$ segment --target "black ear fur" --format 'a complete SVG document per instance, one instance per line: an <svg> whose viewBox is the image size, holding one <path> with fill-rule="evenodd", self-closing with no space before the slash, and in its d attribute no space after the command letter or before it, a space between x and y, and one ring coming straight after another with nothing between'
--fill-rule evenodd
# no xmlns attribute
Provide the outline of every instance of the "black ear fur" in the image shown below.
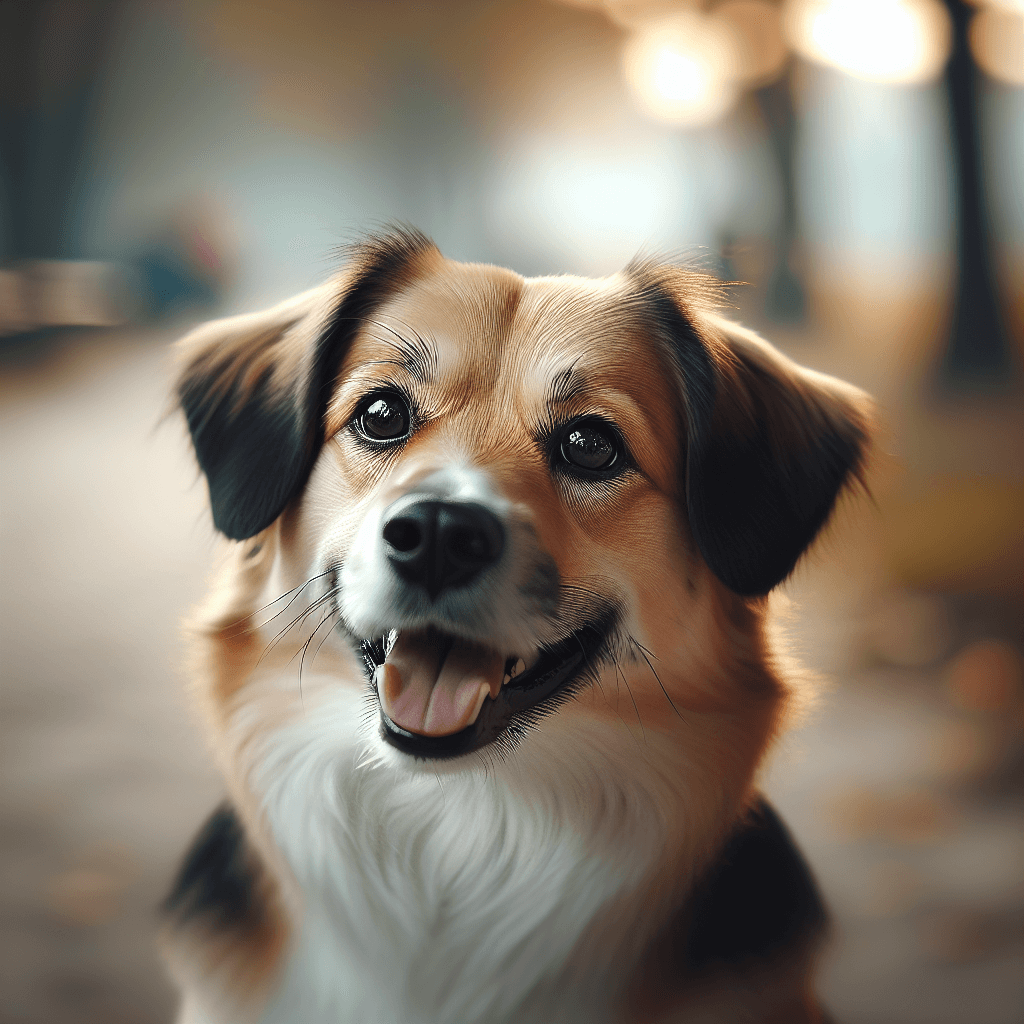
<svg viewBox="0 0 1024 1024"><path fill-rule="evenodd" d="M206 324L182 341L186 362L176 390L188 423L199 464L207 479L215 527L231 539L247 539L270 525L305 485L323 441L323 418L340 362L361 322L393 291L411 276L417 257L437 249L419 232L399 230L354 245L337 294L322 288L262 314Z"/></svg>
<svg viewBox="0 0 1024 1024"><path fill-rule="evenodd" d="M711 314L686 310L678 290L687 283L706 298L710 286L699 276L676 272L681 281L652 280L648 269L642 292L669 344L685 386L687 443L684 488L691 532L707 564L725 585L742 596L763 596L785 579L827 520L844 485L861 471L869 436L866 396L846 384L798 367L752 333Z"/></svg>

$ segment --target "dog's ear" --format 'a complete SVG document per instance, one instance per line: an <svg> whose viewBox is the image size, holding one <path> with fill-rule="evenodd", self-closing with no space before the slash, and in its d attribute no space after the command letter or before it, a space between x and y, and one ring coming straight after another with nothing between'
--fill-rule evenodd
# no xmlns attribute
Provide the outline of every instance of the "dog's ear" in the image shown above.
<svg viewBox="0 0 1024 1024"><path fill-rule="evenodd" d="M826 522L843 487L852 479L860 479L871 431L871 401L865 393L834 378L799 367L754 333L706 310L715 288L700 276L681 273L646 282L646 297L653 303L660 330L667 337L685 389L686 451L683 486L690 529L704 559L718 578L733 591L744 596L763 596L785 579ZM696 301L687 301L686 288L695 293Z"/></svg>
<svg viewBox="0 0 1024 1024"><path fill-rule="evenodd" d="M830 516L840 491L852 479L860 479L870 434L870 400L863 392L834 378L798 366L752 332L719 317L708 316L705 342L714 354L716 390L709 417L689 436L686 487L687 507L692 530L706 562L728 587L741 595L764 595L785 579Z"/></svg>
<svg viewBox="0 0 1024 1024"><path fill-rule="evenodd" d="M397 231L353 245L346 268L333 281L261 313L227 318L200 326L179 343L181 369L176 393L187 420L200 467L206 476L215 527L229 538L243 540L268 527L303 489L323 441L324 415L341 361L351 340L377 306L418 272L423 260L440 256L430 240L413 231Z"/></svg>

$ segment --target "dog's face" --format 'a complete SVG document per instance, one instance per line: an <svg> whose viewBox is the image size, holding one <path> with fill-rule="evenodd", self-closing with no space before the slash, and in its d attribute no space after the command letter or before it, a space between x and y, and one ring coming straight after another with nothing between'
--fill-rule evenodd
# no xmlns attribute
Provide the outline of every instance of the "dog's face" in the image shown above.
<svg viewBox="0 0 1024 1024"><path fill-rule="evenodd" d="M645 337L624 280L598 285L554 279L527 283L499 269L437 263L436 271L410 283L361 328L346 355L327 416L327 443L310 479L304 520L333 518L331 533L322 539L319 561L338 565L338 604L346 630L372 644L385 736L409 753L458 753L494 740L594 671L615 645L650 642L649 632L671 632L664 608L685 608L687 567L674 501L678 438L671 369ZM643 538L644 556L637 558L637 538Z"/></svg>
<svg viewBox="0 0 1024 1024"><path fill-rule="evenodd" d="M221 531L238 540L275 527L285 579L323 578L330 625L366 663L384 742L417 759L454 758L497 743L507 748L550 713L634 714L643 729L668 730L684 708L730 710L746 695L769 720L771 675L759 676L758 599L786 576L827 517L844 480L859 466L866 431L861 397L838 383L800 370L757 339L707 312L710 284L696 275L645 264L599 282L572 278L524 279L500 268L450 263L418 235L397 235L363 245L339 281L264 315L210 326L186 344L188 364L179 389ZM340 685L365 685L356 673Z"/></svg>

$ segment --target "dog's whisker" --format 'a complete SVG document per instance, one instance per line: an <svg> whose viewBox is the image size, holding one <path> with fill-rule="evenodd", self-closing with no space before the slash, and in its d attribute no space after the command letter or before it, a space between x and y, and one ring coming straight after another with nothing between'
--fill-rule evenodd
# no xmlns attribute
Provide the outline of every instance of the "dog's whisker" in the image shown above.
<svg viewBox="0 0 1024 1024"><path fill-rule="evenodd" d="M628 638L634 646L639 650L645 662L657 681L665 697L675 714L682 720L682 716L664 686L649 657L655 656L631 636Z"/></svg>
<svg viewBox="0 0 1024 1024"><path fill-rule="evenodd" d="M298 598L301 594L301 590L320 579L337 571L338 567L336 564L325 571L325 572L318 574L307 581L291 599L286 606L255 628L263 628L280 615L285 613Z"/></svg>
<svg viewBox="0 0 1024 1024"><path fill-rule="evenodd" d="M638 723L640 726L645 744L647 741L646 734L641 715L634 696L624 673L623 672L622 678L634 707Z"/></svg>
<svg viewBox="0 0 1024 1024"><path fill-rule="evenodd" d="M264 651L257 663L256 668L260 665L268 655L274 651L283 639L285 635L297 625L304 623L308 617L329 601L339 592L335 588L318 598L307 608L294 617L273 639ZM294 654L289 662L295 658Z"/></svg>
<svg viewBox="0 0 1024 1024"><path fill-rule="evenodd" d="M267 646L257 662L256 668L275 650L288 632L301 623L316 609L317 604L315 603L297 615L282 629L278 633Z"/></svg>
<svg viewBox="0 0 1024 1024"><path fill-rule="evenodd" d="M641 753L643 749L640 744L636 739L628 723L618 711L618 708L616 704L616 716L632 739ZM627 688L629 690L628 684L625 679L625 676L617 661L615 662L617 695L619 693L618 686L618 678L621 677ZM643 733L643 726L641 721L641 729ZM646 736L644 736L646 743Z"/></svg>
<svg viewBox="0 0 1024 1024"><path fill-rule="evenodd" d="M327 631L324 636L320 641L310 660L310 667L312 668L318 654L330 637L338 623L336 621ZM314 631L306 645L310 643L315 636L317 631L333 616L338 616L337 612L332 610L321 622ZM303 653L303 661L300 661L300 693L301 691L301 681L302 669L304 658Z"/></svg>
<svg viewBox="0 0 1024 1024"><path fill-rule="evenodd" d="M232 634L224 634L228 639L263 628L279 615L287 611L291 604L300 596L302 591L311 584L337 570L341 564L336 564L284 593L244 616L228 624L224 629L229 629L247 621L293 594L287 605L262 623L248 627Z"/></svg>
<svg viewBox="0 0 1024 1024"><path fill-rule="evenodd" d="M322 610L324 605L330 600L331 594L325 594L310 606L301 616L299 624L304 625L309 618ZM332 614L336 614L332 608L309 637L305 640L300 648L293 654L288 663L289 664L300 654L311 641L319 628Z"/></svg>
<svg viewBox="0 0 1024 1024"><path fill-rule="evenodd" d="M303 702L302 680L306 654L310 645L315 638L317 633L322 626L337 614L332 608L327 615L323 617L301 648L301 655L299 659L298 680L300 698L300 702ZM313 657L310 661L311 666L327 638L331 635L329 630L314 653Z"/></svg>

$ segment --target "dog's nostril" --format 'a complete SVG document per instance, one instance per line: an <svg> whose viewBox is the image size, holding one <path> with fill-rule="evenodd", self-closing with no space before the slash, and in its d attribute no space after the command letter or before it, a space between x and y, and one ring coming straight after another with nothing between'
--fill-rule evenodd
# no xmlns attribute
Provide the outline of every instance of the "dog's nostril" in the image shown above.
<svg viewBox="0 0 1024 1024"><path fill-rule="evenodd" d="M497 562L504 548L504 530L498 519L483 506L473 503L448 503L439 506L438 515L437 541L441 548L443 558L453 579L474 574Z"/></svg>
<svg viewBox="0 0 1024 1024"><path fill-rule="evenodd" d="M391 519L383 528L383 538L391 547L400 552L411 552L420 546L423 535L420 527L414 520L402 518Z"/></svg>
<svg viewBox="0 0 1024 1024"><path fill-rule="evenodd" d="M481 530L469 528L456 528L451 531L446 539L446 550L451 556L467 562L482 562L488 560L491 556L491 545L488 535Z"/></svg>

